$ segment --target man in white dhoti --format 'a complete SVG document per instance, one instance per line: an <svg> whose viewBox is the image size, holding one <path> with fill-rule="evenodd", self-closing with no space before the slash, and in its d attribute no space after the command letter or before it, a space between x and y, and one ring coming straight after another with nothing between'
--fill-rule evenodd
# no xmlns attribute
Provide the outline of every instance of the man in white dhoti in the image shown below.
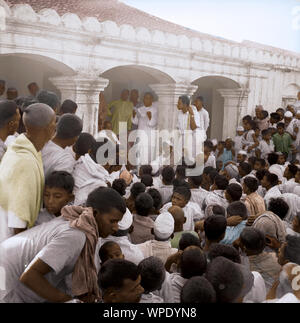
<svg viewBox="0 0 300 323"><path fill-rule="evenodd" d="M204 100L202 96L198 96L195 101L194 104L196 108L198 113L195 118L199 118L199 125L196 130L197 137L201 135L201 140L205 141L207 138L207 134L206 134L209 127L210 120L208 111L203 107L203 104Z"/></svg>
<svg viewBox="0 0 300 323"><path fill-rule="evenodd" d="M73 173L73 169L75 164L75 160L71 153L66 150L65 148L74 144L77 140L82 130L83 125L82 120L78 117L72 114L65 114L60 118L58 123L55 137L50 141L46 144L42 150L42 155L44 172L46 177L54 171L66 171L71 174Z"/></svg>
<svg viewBox="0 0 300 323"><path fill-rule="evenodd" d="M180 146L180 141L182 142L182 146L184 153L184 157L192 162L194 156L196 152L195 147L195 138L196 129L200 127L200 119L197 110L195 106L190 106L190 98L186 95L182 95L184 96L179 97L177 107L179 111L178 113L177 124L176 128L179 130L179 137L177 137L177 144L175 140L175 148L174 153L175 159L175 163L181 160L182 155L180 150L181 144Z"/></svg>
<svg viewBox="0 0 300 323"><path fill-rule="evenodd" d="M145 164L149 164L153 159L155 159L156 139L157 138L154 130L158 129L157 128L158 112L158 108L156 104L153 104L153 95L150 93L146 93L144 96L144 105L137 110L138 111L133 110L132 124L138 125L137 136L136 149L139 153L138 160L137 160L139 165Z"/></svg>

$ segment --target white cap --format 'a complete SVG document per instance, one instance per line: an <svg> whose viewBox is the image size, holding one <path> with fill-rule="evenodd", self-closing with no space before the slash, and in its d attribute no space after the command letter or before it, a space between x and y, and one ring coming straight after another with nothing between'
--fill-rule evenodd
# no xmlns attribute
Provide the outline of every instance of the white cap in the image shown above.
<svg viewBox="0 0 300 323"><path fill-rule="evenodd" d="M271 173L277 175L278 178L281 182L283 179L283 174L282 167L280 165L276 164L275 164L269 167L269 173Z"/></svg>
<svg viewBox="0 0 300 323"><path fill-rule="evenodd" d="M216 139L212 139L211 141L214 147L215 146L218 144L218 140Z"/></svg>
<svg viewBox="0 0 300 323"><path fill-rule="evenodd" d="M284 117L288 118L292 118L293 116L292 112L288 111L286 113L285 111Z"/></svg>
<svg viewBox="0 0 300 323"><path fill-rule="evenodd" d="M240 150L238 153L238 154L243 155L247 155L247 152L243 150Z"/></svg>
<svg viewBox="0 0 300 323"><path fill-rule="evenodd" d="M168 212L164 212L164 213L159 214L154 223L154 232L155 236L161 239L168 239L173 234L174 230L174 219L172 215Z"/></svg>
<svg viewBox="0 0 300 323"><path fill-rule="evenodd" d="M126 208L126 211L124 215L123 216L122 220L118 222L119 231L120 230L124 230L122 231L128 230L131 226L133 222L133 216L131 212L130 212L128 208Z"/></svg>
<svg viewBox="0 0 300 323"><path fill-rule="evenodd" d="M244 128L242 126L238 126L237 129L237 131L244 131Z"/></svg>

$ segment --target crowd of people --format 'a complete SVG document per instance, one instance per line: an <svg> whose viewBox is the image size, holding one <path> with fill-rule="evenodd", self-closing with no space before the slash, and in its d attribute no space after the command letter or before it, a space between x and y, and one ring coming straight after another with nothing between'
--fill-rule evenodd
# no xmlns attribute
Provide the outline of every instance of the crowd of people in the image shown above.
<svg viewBox="0 0 300 323"><path fill-rule="evenodd" d="M188 96L181 96L178 101L178 130L192 130L195 136L204 136L204 168L202 174L189 176L187 171L196 168L183 158L181 164L167 163L155 164L151 159L148 164L98 163L99 148L108 143L116 146L116 160L120 160L118 122L128 122L130 131L132 124L144 129L157 127L158 106L151 93L145 93L143 103L138 103L138 91L123 90L120 99L106 105L103 92L99 96L99 132L97 139L83 130L83 122L76 114L77 104L69 99L61 104L55 93L40 89L35 82L28 86L30 96L18 97L17 92L7 88L5 97L5 82L0 80L0 302L9 303L66 302L141 303L300 303L299 272L300 268L300 91L295 105L281 108L269 114L261 105L256 107L254 116L243 116L235 137L222 141L206 139L209 117L202 97L197 97L193 106ZM163 148L172 152L172 142L168 142Z"/></svg>

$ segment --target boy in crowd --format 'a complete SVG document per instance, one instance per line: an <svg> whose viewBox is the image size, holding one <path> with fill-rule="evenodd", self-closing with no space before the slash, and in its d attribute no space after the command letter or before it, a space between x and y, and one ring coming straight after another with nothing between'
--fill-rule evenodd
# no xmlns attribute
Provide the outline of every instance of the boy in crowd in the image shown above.
<svg viewBox="0 0 300 323"><path fill-rule="evenodd" d="M159 258L151 256L151 257L145 259L138 265L138 269L141 276L141 286L143 287L144 291L141 298L140 303L163 303L164 301L162 298L152 293L160 290L165 279L166 273L163 262Z"/></svg>
<svg viewBox="0 0 300 323"><path fill-rule="evenodd" d="M99 256L101 263L101 265L104 265L105 262L111 259L124 259L124 256L120 247L117 243L112 241L108 241L103 244L99 250Z"/></svg>
<svg viewBox="0 0 300 323"><path fill-rule="evenodd" d="M71 174L63 171L52 172L46 179L43 197L44 205L44 209L41 210L35 223L37 225L50 221L56 217L60 216L62 208L72 202L74 199L73 191L74 187L74 180Z"/></svg>
<svg viewBox="0 0 300 323"><path fill-rule="evenodd" d="M196 203L192 202L190 202L191 195L191 191L188 187L184 186L177 186L179 187L174 187L172 198L172 202L165 204L161 210L161 212L169 211L167 210L172 206L178 206L183 209L185 217L186 217L186 221L183 226L184 231L190 231L194 230L194 222L203 218L203 214L201 209L200 208Z"/></svg>

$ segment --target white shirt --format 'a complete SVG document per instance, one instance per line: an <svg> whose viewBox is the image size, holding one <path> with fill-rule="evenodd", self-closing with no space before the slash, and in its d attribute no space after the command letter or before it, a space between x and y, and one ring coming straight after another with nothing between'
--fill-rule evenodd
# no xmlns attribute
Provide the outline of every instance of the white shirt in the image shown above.
<svg viewBox="0 0 300 323"><path fill-rule="evenodd" d="M270 199L272 198L276 198L281 197L282 194L281 193L279 189L278 185L277 185L273 187L267 191L264 197L265 203L267 207L268 207Z"/></svg>
<svg viewBox="0 0 300 323"><path fill-rule="evenodd" d="M54 141L49 141L44 147L42 150L42 157L45 176L45 178L50 174L55 171L65 171L71 174L72 174L75 164L75 160L73 156L67 151L53 142Z"/></svg>
<svg viewBox="0 0 300 323"><path fill-rule="evenodd" d="M0 265L5 269L6 275L6 291L0 291L0 301L8 302L31 303L44 302L45 300L21 283L19 280L22 274L39 258L54 270L45 276L45 277L52 286L57 287L68 274L72 273L78 258L85 244L86 238L85 234L81 231L70 227L69 221L65 221L61 216L51 221L32 228L13 237L5 241L0 244Z"/></svg>
<svg viewBox="0 0 300 323"><path fill-rule="evenodd" d="M261 158L263 159L267 159L269 153L274 152L274 145L272 139L271 139L269 144L264 140L260 141L259 146L256 148L260 150L261 154Z"/></svg>
<svg viewBox="0 0 300 323"><path fill-rule="evenodd" d="M253 271L252 272L254 279L253 286L247 295L245 295L243 299L243 303L260 303L264 301L265 301L267 292L266 289L265 282L263 278L259 272Z"/></svg>
<svg viewBox="0 0 300 323"><path fill-rule="evenodd" d="M234 148L236 152L236 156L237 154L241 149L242 151L243 143L243 135L241 136L235 136L234 141Z"/></svg>
<svg viewBox="0 0 300 323"><path fill-rule="evenodd" d="M158 296L153 294L154 293L151 293L147 294L142 294L141 299L139 303L164 303L163 299L162 298Z"/></svg>
<svg viewBox="0 0 300 323"><path fill-rule="evenodd" d="M186 221L183 225L183 230L186 231L193 231L194 229L194 222L200 220L204 218L204 215L199 205L193 202L189 201L182 210L184 211L184 216L186 217ZM170 203L165 204L160 211L160 213L162 213L166 211L172 206L172 202L168 202Z"/></svg>
<svg viewBox="0 0 300 323"><path fill-rule="evenodd" d="M4 142L0 139L0 163L3 156L7 149L7 147Z"/></svg>
<svg viewBox="0 0 300 323"><path fill-rule="evenodd" d="M199 125L197 128L197 129L202 130L204 130L206 134L206 132L209 126L210 120L208 111L203 107L202 108L202 109L198 111L196 107L197 114L196 112L195 115L195 119L196 125L199 124ZM196 120L197 118L197 122Z"/></svg>
<svg viewBox="0 0 300 323"><path fill-rule="evenodd" d="M39 213L38 217L35 223L35 226L40 225L40 224L48 222L56 218L56 216L52 214L49 213L45 207L44 209L42 209Z"/></svg>
<svg viewBox="0 0 300 323"><path fill-rule="evenodd" d="M203 203L209 193L210 192L200 187L197 189L191 189L191 197L190 201L195 203L198 204L202 211L202 209Z"/></svg>
<svg viewBox="0 0 300 323"><path fill-rule="evenodd" d="M165 264L166 260L167 261L168 257L177 252L179 250L171 247L171 242L169 241L164 241L150 240L138 245L137 245L143 254L144 258L147 258L153 256L158 257Z"/></svg>
<svg viewBox="0 0 300 323"><path fill-rule="evenodd" d="M27 222L26 222L22 220L13 213L14 212L4 210L0 205L0 243L5 240L13 236L14 234L14 228L19 229L26 229L27 227Z"/></svg>
<svg viewBox="0 0 300 323"><path fill-rule="evenodd" d="M229 203L228 202L225 197L224 192L223 190L215 190L208 193L207 196L204 201L206 207L210 205L219 205L225 208L225 211L227 208Z"/></svg>
<svg viewBox="0 0 300 323"><path fill-rule="evenodd" d="M209 166L215 168L216 168L216 159L214 154L212 153L211 152L207 160L204 165L204 167L208 167Z"/></svg>
<svg viewBox="0 0 300 323"><path fill-rule="evenodd" d="M163 205L170 202L171 198L172 198L173 190L173 185L161 185L161 186L157 188L161 195L162 199L162 203Z"/></svg>
<svg viewBox="0 0 300 323"><path fill-rule="evenodd" d="M135 245L130 242L128 236L117 237L110 235L106 238L100 238L99 241L99 251L101 246L105 243L109 241L113 241L119 245L126 260L130 261L138 265L144 258L143 254L138 245Z"/></svg>

